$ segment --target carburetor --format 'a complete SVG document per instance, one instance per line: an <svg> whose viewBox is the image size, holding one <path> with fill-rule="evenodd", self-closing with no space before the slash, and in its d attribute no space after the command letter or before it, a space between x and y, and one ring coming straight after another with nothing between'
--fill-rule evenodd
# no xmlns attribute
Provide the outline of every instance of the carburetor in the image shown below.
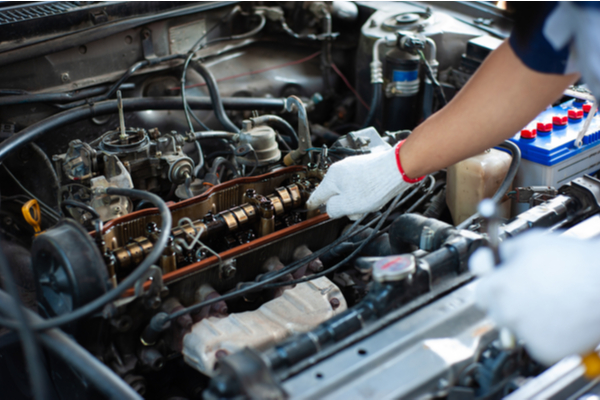
<svg viewBox="0 0 600 400"><path fill-rule="evenodd" d="M133 188L156 192L167 190L174 184L178 185L184 183L187 178L192 176L195 162L183 152L182 148L187 138L175 132L163 134L157 129L128 128L124 130L111 130L90 144L78 140L70 141L67 153L53 156L57 173L62 184L61 199L71 198L90 204L100 215L103 222L130 213L133 208L130 200L119 196L93 195L93 189L110 187ZM71 213L80 212L71 208Z"/></svg>

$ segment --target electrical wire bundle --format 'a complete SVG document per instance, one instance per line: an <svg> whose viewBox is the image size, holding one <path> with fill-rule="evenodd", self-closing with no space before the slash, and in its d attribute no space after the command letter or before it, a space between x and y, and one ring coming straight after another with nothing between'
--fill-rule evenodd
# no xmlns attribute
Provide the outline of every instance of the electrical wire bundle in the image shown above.
<svg viewBox="0 0 600 400"><path fill-rule="evenodd" d="M423 186L423 182L419 182L407 195L401 194L396 197L386 211L374 218L362 227L361 225L369 216L367 213L358 220L341 236L333 242L308 256L292 263L280 270L265 274L261 277L262 280L244 288L231 292L219 297L201 302L180 310L172 314L168 315L167 321L176 319L183 315L197 311L204 307L209 306L218 302L234 299L255 291L300 283L315 279L333 272L346 264L353 258L371 241L375 238L392 212L403 205L421 190ZM362 241L357 249L337 264L316 274L304 277L293 281L277 282L280 278L299 269L303 266L319 257L332 249L341 243L358 234L374 224L376 225L369 237ZM429 178L432 182L428 190L432 188L435 181L432 177Z"/></svg>

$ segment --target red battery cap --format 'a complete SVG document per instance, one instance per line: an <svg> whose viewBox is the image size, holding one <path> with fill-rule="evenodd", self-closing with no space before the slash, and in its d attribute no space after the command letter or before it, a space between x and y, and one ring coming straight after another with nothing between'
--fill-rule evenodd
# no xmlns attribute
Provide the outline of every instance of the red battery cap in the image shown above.
<svg viewBox="0 0 600 400"><path fill-rule="evenodd" d="M552 120L553 124L558 126L562 126L567 125L568 121L568 117L566 116L554 116Z"/></svg>
<svg viewBox="0 0 600 400"><path fill-rule="evenodd" d="M589 113L591 111L592 105L590 104L584 104L582 107L582 108L585 113Z"/></svg>
<svg viewBox="0 0 600 400"><path fill-rule="evenodd" d="M578 119L582 119L583 115L583 110L568 110L568 117L571 119L577 120Z"/></svg>
<svg viewBox="0 0 600 400"><path fill-rule="evenodd" d="M537 136L537 132L536 129L525 129L521 131L521 138L526 139L533 139Z"/></svg>
<svg viewBox="0 0 600 400"><path fill-rule="evenodd" d="M546 123L538 122L537 125L537 131L540 132L551 132L553 124L551 123Z"/></svg>

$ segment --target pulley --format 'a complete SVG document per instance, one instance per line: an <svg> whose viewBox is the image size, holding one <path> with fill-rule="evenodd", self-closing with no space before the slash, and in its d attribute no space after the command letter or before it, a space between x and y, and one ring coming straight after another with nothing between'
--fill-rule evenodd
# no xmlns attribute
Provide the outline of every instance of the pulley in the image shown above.
<svg viewBox="0 0 600 400"><path fill-rule="evenodd" d="M54 227L36 237L32 246L32 264L38 287L38 297L41 308L51 317L68 313L86 304L105 293L110 287L109 278L102 255L90 236L79 224L69 219L64 219ZM71 325L70 330L75 327Z"/></svg>

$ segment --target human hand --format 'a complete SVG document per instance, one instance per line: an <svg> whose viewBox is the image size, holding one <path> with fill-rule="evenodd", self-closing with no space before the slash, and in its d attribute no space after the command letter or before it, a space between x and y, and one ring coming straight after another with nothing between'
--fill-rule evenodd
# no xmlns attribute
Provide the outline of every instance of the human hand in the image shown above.
<svg viewBox="0 0 600 400"><path fill-rule="evenodd" d="M480 276L476 290L476 302L499 326L506 327L525 343L525 347L533 358L548 366L571 354L585 355L593 351L600 342L600 289L600 262L597 255L598 242L533 231L501 243L500 250L502 264L494 269L493 256L488 248L483 248L474 253L469 262L471 271Z"/></svg>
<svg viewBox="0 0 600 400"><path fill-rule="evenodd" d="M324 179L310 197L307 203L308 209L314 209L323 204L327 205L326 210L331 218L339 218L343 216L348 216L352 219L358 219L362 214L379 210L390 200L410 187L411 183L405 182L398 168L394 147L390 149L367 155L353 156L331 165Z"/></svg>

